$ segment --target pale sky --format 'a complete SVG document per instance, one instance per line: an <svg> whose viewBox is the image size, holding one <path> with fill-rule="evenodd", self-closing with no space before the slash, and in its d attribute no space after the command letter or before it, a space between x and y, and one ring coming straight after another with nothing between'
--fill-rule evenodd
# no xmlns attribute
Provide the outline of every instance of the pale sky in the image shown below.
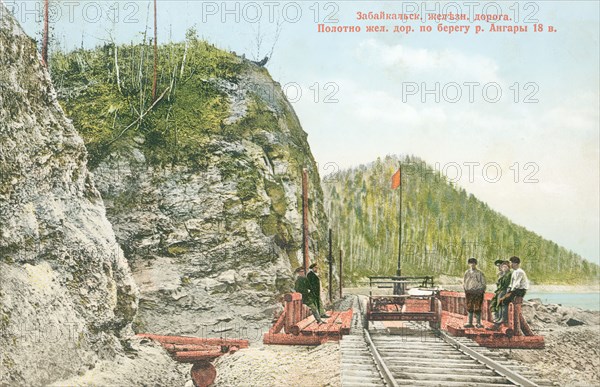
<svg viewBox="0 0 600 387"><path fill-rule="evenodd" d="M262 36L259 58L272 49L278 18L282 23L273 58L267 66L274 79L285 87L302 124L322 175L334 170L328 162L343 168L372 161L387 154L414 154L452 177L460 175L457 183L511 220L597 263L600 259L599 45L599 1L576 1L495 2L513 20L518 8L521 25L528 25L529 32L516 34L485 31L481 34L436 32L438 22L357 21L355 12L402 12L402 5L420 7L422 1L260 2L239 2L159 1L159 42L183 40L187 28L195 25L199 35L219 47L255 58L257 36ZM96 46L112 32L118 42L142 41L148 2L56 2L54 30L64 48ZM42 27L33 16L35 1L3 2L17 7L17 17L29 34L36 37ZM326 26L359 25L361 33L318 33L315 18L322 22L327 15L339 20ZM393 25L432 26L432 33L392 33ZM427 2L432 9L439 3L440 9L469 11L465 2ZM537 18L546 30L551 24L558 32L533 33L534 23L525 23ZM365 32L367 25L387 25L390 33ZM117 23L107 21L108 7L119 10ZM423 94L422 89L434 90L438 82L440 101L436 103L434 94ZM483 27L490 28L487 22L446 24ZM480 14L485 3L470 2ZM469 164L473 173L469 179Z"/></svg>

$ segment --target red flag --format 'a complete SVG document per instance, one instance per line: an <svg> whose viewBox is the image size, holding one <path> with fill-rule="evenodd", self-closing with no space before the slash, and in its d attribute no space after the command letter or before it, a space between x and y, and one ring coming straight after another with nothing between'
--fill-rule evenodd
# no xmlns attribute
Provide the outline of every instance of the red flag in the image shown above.
<svg viewBox="0 0 600 387"><path fill-rule="evenodd" d="M394 174L392 177L392 189L394 189L398 188L401 184L401 172L399 168Z"/></svg>

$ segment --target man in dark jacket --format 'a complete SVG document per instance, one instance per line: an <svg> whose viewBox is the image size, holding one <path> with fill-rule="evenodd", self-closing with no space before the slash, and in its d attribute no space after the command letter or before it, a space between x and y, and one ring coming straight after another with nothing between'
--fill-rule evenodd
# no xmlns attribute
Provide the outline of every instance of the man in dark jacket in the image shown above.
<svg viewBox="0 0 600 387"><path fill-rule="evenodd" d="M302 294L302 302L305 304L309 301L309 287L308 280L306 277L305 272L303 267L299 267L294 271L297 276L294 286L294 291Z"/></svg>
<svg viewBox="0 0 600 387"><path fill-rule="evenodd" d="M320 294L321 289L320 280L318 276L318 267L316 263L314 263L309 266L309 271L306 276L308 281L309 289L310 292L309 295L311 301L314 305L320 316L324 318L328 318L329 316L325 314L321 301Z"/></svg>
<svg viewBox="0 0 600 387"><path fill-rule="evenodd" d="M475 315L477 321L476 326L477 328L481 328L485 327L481 324L481 308L483 301L486 288L486 282L484 274L477 267L477 260L474 258L469 258L468 261L469 269L465 272L463 280L463 285L465 292L468 315L468 322L463 326L466 328L474 328L473 321L473 315Z"/></svg>
<svg viewBox="0 0 600 387"><path fill-rule="evenodd" d="M506 261L498 260L499 264L498 265L500 269L500 274L496 284L497 286L495 294L490 303L490 309L494 314L494 320L498 320L502 312L502 308L501 303L497 301L503 297L506 293L511 282L510 262Z"/></svg>

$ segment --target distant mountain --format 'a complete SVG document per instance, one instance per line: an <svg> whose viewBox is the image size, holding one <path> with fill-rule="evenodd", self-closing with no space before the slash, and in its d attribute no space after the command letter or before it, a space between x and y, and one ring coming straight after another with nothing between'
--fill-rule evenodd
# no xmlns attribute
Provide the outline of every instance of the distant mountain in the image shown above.
<svg viewBox="0 0 600 387"><path fill-rule="evenodd" d="M496 259L507 259L513 255L519 255L532 283L584 283L598 278L599 266L521 226L517 225L463 189L453 184L419 158L387 156L370 164L338 172L323 179L325 206L330 218L330 224L344 253L345 280L350 282L369 275L395 275L398 255L398 190L391 190L391 177L401 163L405 166L402 178L403 202L402 275L422 275L426 274L460 276L465 272L467 257L477 257L489 281L494 280L495 267L493 263Z"/></svg>

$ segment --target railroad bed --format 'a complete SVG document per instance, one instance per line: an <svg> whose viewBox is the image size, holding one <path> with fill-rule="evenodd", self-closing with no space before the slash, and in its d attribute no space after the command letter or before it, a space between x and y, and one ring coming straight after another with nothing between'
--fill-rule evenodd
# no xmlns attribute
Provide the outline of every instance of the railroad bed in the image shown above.
<svg viewBox="0 0 600 387"><path fill-rule="evenodd" d="M355 300L351 334L341 339L341 379L343 387L396 386L410 386L503 387L512 385L535 386L554 386L551 381L542 379L522 365L507 359L500 354L479 345L470 339L462 337L455 338L443 333L430 330L426 323L408 322L400 330L382 329L384 324L375 324L375 330L370 332L364 329L362 321L360 304Z"/></svg>

